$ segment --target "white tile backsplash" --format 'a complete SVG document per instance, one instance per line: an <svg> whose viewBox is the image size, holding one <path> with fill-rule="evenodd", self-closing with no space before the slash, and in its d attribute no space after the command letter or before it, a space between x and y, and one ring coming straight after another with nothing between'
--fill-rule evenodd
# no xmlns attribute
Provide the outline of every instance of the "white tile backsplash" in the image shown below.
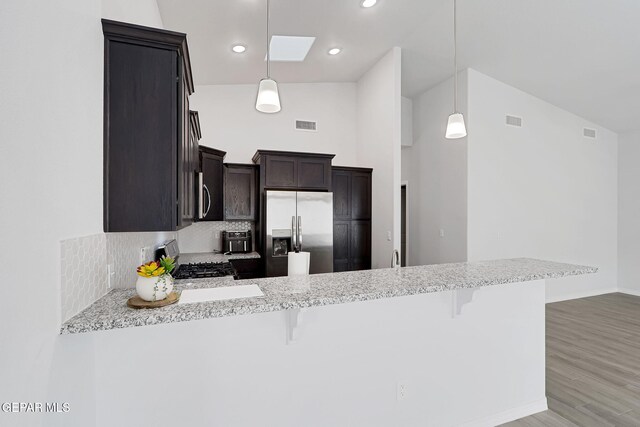
<svg viewBox="0 0 640 427"><path fill-rule="evenodd" d="M106 259L106 240L105 233L60 241L61 259L61 312L62 322L66 321L107 293L108 289Z"/></svg>
<svg viewBox="0 0 640 427"><path fill-rule="evenodd" d="M255 243L255 232L253 222L249 221L223 221L221 222L199 222L178 231L178 244L181 252L186 253L212 252L221 250L222 242L221 231L244 231L251 230L253 239Z"/></svg>
<svg viewBox="0 0 640 427"><path fill-rule="evenodd" d="M154 260L154 250L160 244L168 240L176 238L176 232L135 232L133 233L107 233L107 262L114 266L114 275L113 279L115 288L128 288L135 287L135 283L137 279L136 269L141 264L140 253L141 248L147 248L145 263Z"/></svg>

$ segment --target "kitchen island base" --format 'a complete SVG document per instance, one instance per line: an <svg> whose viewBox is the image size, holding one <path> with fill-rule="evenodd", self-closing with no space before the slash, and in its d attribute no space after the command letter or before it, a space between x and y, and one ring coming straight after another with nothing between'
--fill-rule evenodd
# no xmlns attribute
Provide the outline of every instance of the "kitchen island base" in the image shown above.
<svg viewBox="0 0 640 427"><path fill-rule="evenodd" d="M424 426L495 425L545 410L545 280L481 287L466 293L463 305L456 290L305 309L297 324L294 345L286 338L290 330L290 312L273 312L62 336L63 341L87 341L82 347L95 362L96 420L98 426L128 425L249 426Z"/></svg>

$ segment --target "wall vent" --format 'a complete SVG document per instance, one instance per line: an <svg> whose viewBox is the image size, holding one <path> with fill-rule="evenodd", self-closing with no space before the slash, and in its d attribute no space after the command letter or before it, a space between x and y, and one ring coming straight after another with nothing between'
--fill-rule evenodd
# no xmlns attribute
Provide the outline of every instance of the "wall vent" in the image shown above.
<svg viewBox="0 0 640 427"><path fill-rule="evenodd" d="M317 130L317 122L313 121L310 121L296 120L295 125L295 129L298 130L316 132Z"/></svg>
<svg viewBox="0 0 640 427"><path fill-rule="evenodd" d="M522 118L514 116L508 115L506 115L506 125L508 125L518 127L522 127Z"/></svg>
<svg viewBox="0 0 640 427"><path fill-rule="evenodd" d="M583 131L583 136L589 138L596 138L596 130L594 129L584 128Z"/></svg>

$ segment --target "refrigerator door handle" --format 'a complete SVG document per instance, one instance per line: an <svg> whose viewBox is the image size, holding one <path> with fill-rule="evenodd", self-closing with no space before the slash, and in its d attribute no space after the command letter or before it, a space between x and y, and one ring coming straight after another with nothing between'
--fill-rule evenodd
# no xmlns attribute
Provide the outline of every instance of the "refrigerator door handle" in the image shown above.
<svg viewBox="0 0 640 427"><path fill-rule="evenodd" d="M302 248L302 223L301 216L298 216L297 223L298 232L297 239L298 247L301 252Z"/></svg>
<svg viewBox="0 0 640 427"><path fill-rule="evenodd" d="M208 188L204 183L203 185L203 189L205 193L206 191L207 197L207 207L204 213L203 214L203 218L207 216L209 212L211 205L211 196L210 192Z"/></svg>
<svg viewBox="0 0 640 427"><path fill-rule="evenodd" d="M201 171L199 174L198 172L198 186L200 190L199 193L199 206L198 204L199 211L198 218L201 219L204 217L204 203L203 174Z"/></svg>
<svg viewBox="0 0 640 427"><path fill-rule="evenodd" d="M297 247L298 243L297 242L297 237L296 226L297 228L296 221L296 217L292 216L291 232L292 244L292 250L295 251Z"/></svg>

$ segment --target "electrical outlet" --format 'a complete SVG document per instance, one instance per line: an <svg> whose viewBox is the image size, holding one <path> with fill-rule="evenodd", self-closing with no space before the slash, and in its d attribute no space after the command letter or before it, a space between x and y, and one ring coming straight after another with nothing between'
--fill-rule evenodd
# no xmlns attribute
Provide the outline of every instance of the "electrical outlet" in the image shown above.
<svg viewBox="0 0 640 427"><path fill-rule="evenodd" d="M140 249L139 265L144 264L147 262L147 255L148 247L143 247Z"/></svg>
<svg viewBox="0 0 640 427"><path fill-rule="evenodd" d="M445 231L444 229L440 229L439 232L439 234L440 238L444 238L445 236Z"/></svg>
<svg viewBox="0 0 640 427"><path fill-rule="evenodd" d="M215 231L214 235L215 239L220 239L220 233L219 231Z"/></svg>
<svg viewBox="0 0 640 427"><path fill-rule="evenodd" d="M407 395L407 388L406 384L402 383L398 383L397 386L397 401L404 401Z"/></svg>
<svg viewBox="0 0 640 427"><path fill-rule="evenodd" d="M392 235L391 231L387 231L387 239L388 241L392 241Z"/></svg>

